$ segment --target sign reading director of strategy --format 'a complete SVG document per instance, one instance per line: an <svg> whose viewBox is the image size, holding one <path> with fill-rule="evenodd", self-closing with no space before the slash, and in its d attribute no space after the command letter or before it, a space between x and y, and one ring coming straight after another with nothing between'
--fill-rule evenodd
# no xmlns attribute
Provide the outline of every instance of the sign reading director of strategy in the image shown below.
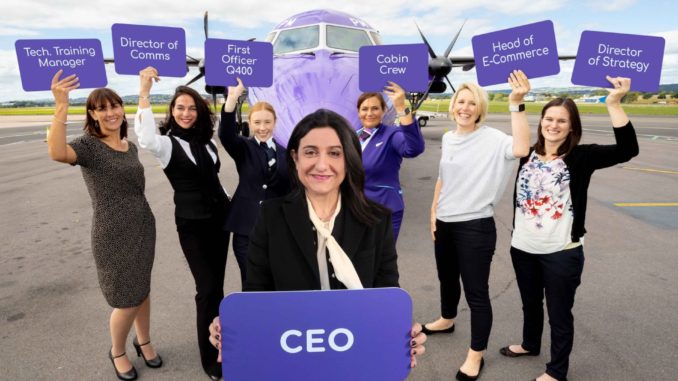
<svg viewBox="0 0 678 381"><path fill-rule="evenodd" d="M169 77L184 77L187 71L186 60L186 52L185 31L181 28L150 26L126 24L113 24L112 29L112 36L116 73L123 74L138 75L139 71L149 66L155 67L158 71L159 75Z"/></svg>
<svg viewBox="0 0 678 381"><path fill-rule="evenodd" d="M475 36L472 38L472 42L478 83L483 86L505 83L513 70L520 69L530 78L543 77L560 73L560 68L553 23L549 20Z"/></svg>
<svg viewBox="0 0 678 381"><path fill-rule="evenodd" d="M267 87L272 85L273 69L273 46L267 42L243 41L208 38L205 42L205 80L208 85L215 86L233 86L237 85L236 77L240 78L246 86Z"/></svg>
<svg viewBox="0 0 678 381"><path fill-rule="evenodd" d="M19 67L22 86L25 91L39 91L50 90L52 78L58 70L63 69L62 78L75 73L79 77L80 88L96 88L106 86L107 81L101 44L98 39L46 39L44 40L16 40L15 46Z"/></svg>

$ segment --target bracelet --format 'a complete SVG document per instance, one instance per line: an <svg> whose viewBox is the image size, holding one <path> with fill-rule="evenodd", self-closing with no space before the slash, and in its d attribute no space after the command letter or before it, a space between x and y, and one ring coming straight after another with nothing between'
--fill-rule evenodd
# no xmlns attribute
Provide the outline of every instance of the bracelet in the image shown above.
<svg viewBox="0 0 678 381"><path fill-rule="evenodd" d="M67 121L65 120L63 121L56 118L56 116L53 116L53 121L55 121L65 125L66 123L67 125Z"/></svg>

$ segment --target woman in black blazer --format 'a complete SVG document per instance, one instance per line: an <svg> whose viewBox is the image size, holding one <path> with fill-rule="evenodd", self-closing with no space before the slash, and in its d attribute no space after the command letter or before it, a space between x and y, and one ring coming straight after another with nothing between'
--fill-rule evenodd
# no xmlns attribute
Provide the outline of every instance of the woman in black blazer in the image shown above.
<svg viewBox="0 0 678 381"><path fill-rule="evenodd" d="M357 136L344 118L331 111L321 109L303 118L293 131L288 144L287 159L293 191L290 195L264 203L250 238L248 257L248 274L245 291L277 291L388 287L398 287L397 255L389 210L365 197L364 190L365 173L362 164L360 145ZM425 337L418 322L412 329L412 366L416 365L415 355L423 353ZM212 343L219 348L219 320L215 319L210 327Z"/></svg>
<svg viewBox="0 0 678 381"><path fill-rule="evenodd" d="M226 230L233 232L233 249L240 269L242 285L245 286L249 234L253 227L261 205L264 200L285 195L289 192L288 170L285 158L286 152L284 147L274 141L273 136L276 120L275 112L272 106L265 102L258 102L250 108L248 117L250 129L254 136L249 138L238 135L236 129L235 112L236 102L245 89L242 83L238 78L238 86L228 88L228 95L221 112L221 120L218 135L223 146L235 162L239 177L239 183L232 200L226 222Z"/></svg>

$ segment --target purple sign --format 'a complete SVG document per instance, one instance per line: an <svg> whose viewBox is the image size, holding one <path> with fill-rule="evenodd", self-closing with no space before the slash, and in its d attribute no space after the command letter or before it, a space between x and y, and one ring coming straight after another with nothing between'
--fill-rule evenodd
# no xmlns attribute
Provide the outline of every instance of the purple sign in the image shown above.
<svg viewBox="0 0 678 381"><path fill-rule="evenodd" d="M522 70L529 79L558 74L560 70L559 61L553 24L550 20L535 23L475 36L472 39L476 71L479 85L484 86L506 83L510 74L514 70Z"/></svg>
<svg viewBox="0 0 678 381"><path fill-rule="evenodd" d="M252 381L268 380L291 381L306 380L345 381L404 380L409 374L412 315L412 300L404 290L397 288L319 291L233 293L229 295L221 302L220 309L223 375L225 380Z"/></svg>
<svg viewBox="0 0 678 381"><path fill-rule="evenodd" d="M664 53L665 40L661 37L588 31L584 31L581 35L580 42L571 80L573 84L611 88L613 86L606 79L606 75L626 77L631 78L631 89L639 91L656 92L659 86Z"/></svg>
<svg viewBox="0 0 678 381"><path fill-rule="evenodd" d="M425 44L402 44L400 45L388 45L366 46L361 47L359 51L359 89L364 92L381 92L389 81L393 81L409 92L425 92L428 86L428 51Z"/></svg>
<svg viewBox="0 0 678 381"><path fill-rule="evenodd" d="M113 48L115 60L115 69L118 74L127 74L138 75L141 70L149 66L156 67L160 76L177 77L183 77L187 74L185 31L181 28L120 24L113 24L112 29Z"/></svg>
<svg viewBox="0 0 678 381"><path fill-rule="evenodd" d="M106 86L107 82L101 43L97 39L49 39L45 40L16 40L15 46L23 89L27 91L38 91L51 90L51 80L58 70L64 69L61 79L74 73L78 76L81 88L96 88Z"/></svg>
<svg viewBox="0 0 678 381"><path fill-rule="evenodd" d="M273 47L269 42L240 41L208 38L205 42L205 79L207 84L213 86L237 86L236 76L240 78L246 87L266 87L271 86L273 74Z"/></svg>

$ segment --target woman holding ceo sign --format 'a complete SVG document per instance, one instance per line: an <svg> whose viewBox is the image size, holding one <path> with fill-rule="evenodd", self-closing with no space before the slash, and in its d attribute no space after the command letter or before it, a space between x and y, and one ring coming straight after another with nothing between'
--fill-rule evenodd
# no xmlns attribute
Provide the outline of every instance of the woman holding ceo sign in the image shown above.
<svg viewBox="0 0 678 381"><path fill-rule="evenodd" d="M329 110L320 109L302 119L295 128L288 143L287 159L293 191L286 196L264 202L250 239L247 276L245 291L274 291L348 289L384 287L398 287L397 256L389 210L367 199L363 190L365 175L361 162L360 144L354 131L343 117ZM412 330L411 366L417 364L414 355L423 353L425 337L420 331L420 326L416 323ZM220 321L216 318L210 327L212 343L219 348Z"/></svg>
<svg viewBox="0 0 678 381"><path fill-rule="evenodd" d="M404 203L399 178L399 171L403 158L413 158L424 152L425 144L420 129L409 108L406 107L405 91L392 81L385 88L386 95L390 98L400 123L398 127L383 125L382 120L387 109L385 101L381 93L372 92L364 93L358 98L357 105L358 112L362 127L357 132L362 150L362 160L365 171L365 193L368 198L390 209L392 213L394 240L397 240L404 212Z"/></svg>
<svg viewBox="0 0 678 381"><path fill-rule="evenodd" d="M501 348L500 353L506 357L535 356L540 354L543 325L543 300L545 295L551 331L551 361L546 364L546 371L536 380L543 381L566 380L574 333L572 309L576 290L580 282L584 264L583 241L588 186L594 171L628 161L640 152L635 131L621 105L621 100L630 89L630 79L610 76L606 79L614 86L609 92L606 103L613 127L616 145L578 144L583 132L577 105L570 98L556 98L545 105L542 111L538 131L538 142L531 148L529 156L521 159L516 181L514 197L514 228L511 245L511 256L522 301L524 318L522 343Z"/></svg>
<svg viewBox="0 0 678 381"><path fill-rule="evenodd" d="M149 100L149 96L153 81L159 80L156 68L148 67L140 72L139 106L135 120L135 131L139 139L139 145L150 151L159 161L174 190L175 217L180 243L196 285L196 310L198 342L203 369L211 379L221 378L221 367L216 362L217 352L209 343L208 327L214 316L218 315L219 304L223 298L223 287L229 235L224 226L229 200L218 178L220 164L216 146L212 138L213 134L214 116L208 105L196 91L186 86L178 86L170 103L167 117L160 128L161 134L157 134L155 123Z"/></svg>
<svg viewBox="0 0 678 381"><path fill-rule="evenodd" d="M462 84L452 98L449 111L456 124L456 129L443 135L439 175L435 188L431 211L431 233L433 238L438 277L440 281L441 317L435 321L424 325L422 330L427 334L453 333L461 294L460 277L463 284L466 299L471 311L471 343L466 359L455 376L459 380L476 380L484 366L483 353L487 348L493 318L488 285L491 264L496 244L496 231L494 219L494 206L503 193L510 171L516 159L528 155L530 132L522 101L530 89L529 81L522 71L513 71L507 81L513 90L509 96L513 137L482 124L488 110L487 94L476 84L468 83Z"/></svg>
<svg viewBox="0 0 678 381"><path fill-rule="evenodd" d="M254 225L262 201L287 194L289 190L288 172L285 148L276 142L273 137L276 121L275 109L267 102L258 102L250 107L248 117L250 129L254 136L249 138L238 135L236 130L235 111L237 101L244 91L244 86L238 77L238 87L228 87L228 95L222 109L219 130L219 139L226 150L235 162L239 177L239 183L232 200L226 222L226 229L233 233L233 248L240 270L243 288L246 281L247 255L250 233Z"/></svg>
<svg viewBox="0 0 678 381"><path fill-rule="evenodd" d="M55 100L56 108L48 136L48 150L52 160L80 166L93 205L93 215L91 243L100 286L106 300L113 309L110 318L110 330L112 345L109 355L117 377L122 380L133 380L137 378L136 370L127 357L125 350L128 334L133 324L137 335L133 342L137 355L143 357L147 366L155 369L164 364L150 342L150 283L155 251L155 220L144 194L145 184L144 169L139 160L136 146L127 140L127 123L122 100L118 94L107 88L96 89L89 94L86 104L87 113L84 129L85 133L70 142L66 143L66 122L69 105L69 92L79 87L79 80L74 74L61 79L62 69L52 79L51 89Z"/></svg>

